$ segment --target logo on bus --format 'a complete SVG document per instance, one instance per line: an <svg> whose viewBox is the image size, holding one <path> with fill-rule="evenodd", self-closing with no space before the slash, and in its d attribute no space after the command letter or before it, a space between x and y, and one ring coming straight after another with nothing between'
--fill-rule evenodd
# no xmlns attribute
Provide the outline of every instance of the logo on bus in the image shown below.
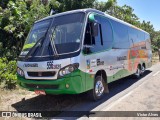
<svg viewBox="0 0 160 120"><path fill-rule="evenodd" d="M36 63L28 63L24 64L24 67L38 67L38 64Z"/></svg>
<svg viewBox="0 0 160 120"><path fill-rule="evenodd" d="M53 61L49 61L48 63L47 61L47 69L60 69L61 68L61 64L55 64L54 66Z"/></svg>

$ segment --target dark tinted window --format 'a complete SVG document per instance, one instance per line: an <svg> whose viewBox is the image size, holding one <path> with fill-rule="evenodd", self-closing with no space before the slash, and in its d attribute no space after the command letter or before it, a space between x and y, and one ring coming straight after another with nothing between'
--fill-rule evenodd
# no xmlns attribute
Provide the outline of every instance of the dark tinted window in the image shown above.
<svg viewBox="0 0 160 120"><path fill-rule="evenodd" d="M103 45L101 43L100 28L100 25L98 25L98 36L95 37L95 41L93 41L93 46L91 47L91 51L94 52L102 51L103 49ZM101 17L99 16L95 16L95 20L96 19L98 23L101 23Z"/></svg>
<svg viewBox="0 0 160 120"><path fill-rule="evenodd" d="M134 42L135 44L137 40L138 42L138 34L136 30L137 29L135 29L131 27L129 27L128 30L129 35L129 39L132 43L132 47Z"/></svg>
<svg viewBox="0 0 160 120"><path fill-rule="evenodd" d="M129 40L133 41L132 42L132 48L134 46L135 47L139 47L139 49L146 49L146 42L145 33L144 32L139 30L135 28L130 27L128 30L129 32Z"/></svg>
<svg viewBox="0 0 160 120"><path fill-rule="evenodd" d="M151 49L151 44L150 35L146 33L145 34L146 45L146 49Z"/></svg>
<svg viewBox="0 0 160 120"><path fill-rule="evenodd" d="M145 36L144 32L140 31L138 31L138 41L136 42L140 42L145 41Z"/></svg>
<svg viewBox="0 0 160 120"><path fill-rule="evenodd" d="M34 24L29 34L28 35L28 36L24 45L22 51L20 55L23 56L27 55L28 53L34 46L37 42L37 41L41 41L39 40L44 39L45 36L50 24L51 24L51 19L46 20L42 21L41 21Z"/></svg>
<svg viewBox="0 0 160 120"><path fill-rule="evenodd" d="M30 33L27 41L24 46L24 48L26 51L21 52L23 53L22 55L38 56L54 56L55 53L60 54L75 52L80 48L80 45L83 32L84 23L84 19L85 15L83 12L78 12L80 13L65 14L67 15L57 16L50 20L46 20L36 23L33 27ZM31 49L31 52L28 52L30 51ZM41 40L40 42L38 41ZM51 29L50 27L51 25Z"/></svg>
<svg viewBox="0 0 160 120"><path fill-rule="evenodd" d="M102 30L103 42L103 49L108 49L112 47L113 41L113 34L111 25L108 19L107 18L103 18L102 16L101 21Z"/></svg>
<svg viewBox="0 0 160 120"><path fill-rule="evenodd" d="M82 35L84 17L84 13L73 13L75 14L70 14L57 17L54 19L53 24L51 28L50 35L54 36L53 37L53 40L55 44L56 49L59 54L73 52L79 49L80 44Z"/></svg>
<svg viewBox="0 0 160 120"><path fill-rule="evenodd" d="M98 23L99 23L98 26L98 36L94 37L91 36L91 24L93 23L88 23L87 25L86 32L85 36L84 45L90 45L90 49L89 47L88 49L89 52L87 53L92 53L101 51L106 50L112 47L113 37L112 28L110 23L109 20L106 20L108 19L102 16L96 15L95 18Z"/></svg>
<svg viewBox="0 0 160 120"><path fill-rule="evenodd" d="M120 49L125 49L130 48L130 43L128 37L128 27L125 25L116 21L112 20L111 21L113 27L114 35L114 41L113 48Z"/></svg>

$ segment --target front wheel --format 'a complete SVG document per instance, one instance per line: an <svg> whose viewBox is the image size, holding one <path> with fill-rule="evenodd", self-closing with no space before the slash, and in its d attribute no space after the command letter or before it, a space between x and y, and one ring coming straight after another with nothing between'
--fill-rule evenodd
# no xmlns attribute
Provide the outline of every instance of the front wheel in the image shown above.
<svg viewBox="0 0 160 120"><path fill-rule="evenodd" d="M98 76L95 78L94 87L94 88L88 92L89 96L90 99L96 101L102 98L105 92L106 86L103 78L101 77L103 76Z"/></svg>

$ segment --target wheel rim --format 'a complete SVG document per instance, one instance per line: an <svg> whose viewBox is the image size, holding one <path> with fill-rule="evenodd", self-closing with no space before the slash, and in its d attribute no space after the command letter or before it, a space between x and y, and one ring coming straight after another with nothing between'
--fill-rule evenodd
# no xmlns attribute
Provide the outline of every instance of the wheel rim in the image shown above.
<svg viewBox="0 0 160 120"><path fill-rule="evenodd" d="M143 74L145 70L145 68L146 67L142 66L141 74Z"/></svg>
<svg viewBox="0 0 160 120"><path fill-rule="evenodd" d="M140 75L140 69L138 67L137 70L135 74L138 78Z"/></svg>
<svg viewBox="0 0 160 120"><path fill-rule="evenodd" d="M101 96L102 95L104 91L104 87L102 81L100 80L99 79L96 83L95 88L95 92L97 96Z"/></svg>

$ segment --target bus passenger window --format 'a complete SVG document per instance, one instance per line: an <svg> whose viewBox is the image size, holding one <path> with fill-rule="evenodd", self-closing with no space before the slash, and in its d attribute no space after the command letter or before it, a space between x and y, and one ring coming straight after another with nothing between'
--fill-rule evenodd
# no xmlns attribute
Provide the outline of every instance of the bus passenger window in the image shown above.
<svg viewBox="0 0 160 120"><path fill-rule="evenodd" d="M87 23L86 29L84 42L84 46L83 50L84 54L88 54L92 53L90 48L95 44L95 40L93 36L92 38L91 32L91 28L90 23Z"/></svg>
<svg viewBox="0 0 160 120"><path fill-rule="evenodd" d="M86 31L85 34L84 45L91 45L95 44L95 40L93 36L92 38L91 32L91 28L90 23L87 23Z"/></svg>

